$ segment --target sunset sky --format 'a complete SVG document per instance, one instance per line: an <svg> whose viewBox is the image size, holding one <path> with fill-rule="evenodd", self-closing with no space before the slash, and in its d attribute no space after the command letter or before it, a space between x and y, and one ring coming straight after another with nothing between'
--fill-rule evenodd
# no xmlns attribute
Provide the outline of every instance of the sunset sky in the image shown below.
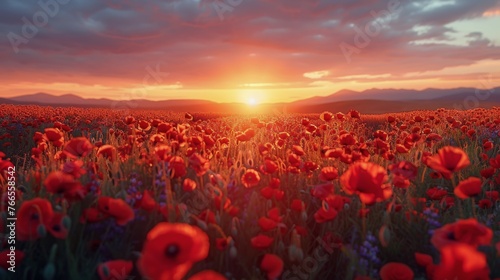
<svg viewBox="0 0 500 280"><path fill-rule="evenodd" d="M290 101L318 95L328 95L341 89L363 90L370 88L451 88L460 86L490 88L500 85L500 0L415 1L343 0L60 0L42 0L48 7L41 7L37 1L3 0L0 12L0 97L7 97L44 91L55 94L73 93L84 97L120 99L206 99L221 102L275 102ZM31 23L38 23L34 33Z"/></svg>

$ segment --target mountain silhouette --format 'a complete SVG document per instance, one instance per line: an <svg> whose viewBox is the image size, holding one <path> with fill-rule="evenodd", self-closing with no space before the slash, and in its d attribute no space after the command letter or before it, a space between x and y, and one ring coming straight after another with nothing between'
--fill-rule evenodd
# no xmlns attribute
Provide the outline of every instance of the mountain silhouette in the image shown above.
<svg viewBox="0 0 500 280"><path fill-rule="evenodd" d="M495 106L500 106L500 87L488 89L462 88L444 89L429 88L422 90L400 89L379 89L375 88L366 90L360 92L346 89L340 90L327 96L317 96L286 103L275 103L261 104L253 108L241 103L221 103L199 99L178 99L155 101L143 99L129 100L115 100L104 98L83 98L74 94L66 94L58 96L42 92L8 98L0 98L0 104L37 105L46 105L64 107L72 106L79 107L97 107L121 110L146 109L168 110L181 112L185 111L200 112L214 112L237 113L250 111L261 112L318 113L325 111L339 111L343 112L354 109L366 114L375 114L416 110L434 110L438 108L461 109L468 109L476 107L489 108Z"/></svg>

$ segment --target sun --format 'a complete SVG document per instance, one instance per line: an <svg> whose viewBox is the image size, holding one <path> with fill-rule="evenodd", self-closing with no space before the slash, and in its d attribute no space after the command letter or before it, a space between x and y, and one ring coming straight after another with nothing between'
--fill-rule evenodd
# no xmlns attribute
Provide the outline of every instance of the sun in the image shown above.
<svg viewBox="0 0 500 280"><path fill-rule="evenodd" d="M258 103L256 99L257 98L252 97L247 100L247 105L252 106L256 106Z"/></svg>
<svg viewBox="0 0 500 280"><path fill-rule="evenodd" d="M239 97L240 104L245 104L250 107L257 107L266 102L266 92L260 89L241 89L236 92Z"/></svg>

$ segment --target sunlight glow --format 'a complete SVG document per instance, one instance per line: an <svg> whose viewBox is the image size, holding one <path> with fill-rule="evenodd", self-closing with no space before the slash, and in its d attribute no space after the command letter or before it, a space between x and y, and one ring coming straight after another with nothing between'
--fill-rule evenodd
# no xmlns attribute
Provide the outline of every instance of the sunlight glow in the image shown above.
<svg viewBox="0 0 500 280"><path fill-rule="evenodd" d="M247 102L248 105L253 106L257 105L257 100L254 98L252 97L248 99Z"/></svg>

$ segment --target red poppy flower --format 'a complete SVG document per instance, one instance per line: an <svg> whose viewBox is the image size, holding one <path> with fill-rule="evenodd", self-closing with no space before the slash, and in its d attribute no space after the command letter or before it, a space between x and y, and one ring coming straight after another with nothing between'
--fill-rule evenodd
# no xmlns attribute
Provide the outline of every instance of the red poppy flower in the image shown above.
<svg viewBox="0 0 500 280"><path fill-rule="evenodd" d="M362 218L366 218L371 211L370 208L361 208L360 210L359 208L358 217Z"/></svg>
<svg viewBox="0 0 500 280"><path fill-rule="evenodd" d="M156 201L153 197L152 192L146 189L143 193L136 196L136 202L134 206L142 209L146 211L147 212L151 212L156 209L157 209L158 205Z"/></svg>
<svg viewBox="0 0 500 280"><path fill-rule="evenodd" d="M124 280L129 279L129 275L133 268L133 264L131 261L121 260L114 260L99 264L97 268L97 272L101 280Z"/></svg>
<svg viewBox="0 0 500 280"><path fill-rule="evenodd" d="M81 175L86 174L86 170L82 168L83 164L84 164L83 161L79 160L75 160L73 161L68 161L63 164L61 169L64 173L72 175L73 177L77 179L81 177Z"/></svg>
<svg viewBox="0 0 500 280"><path fill-rule="evenodd" d="M431 187L433 188L429 188L426 192L426 194L430 199L435 200L440 200L444 198L448 193L446 190L441 189L437 187Z"/></svg>
<svg viewBox="0 0 500 280"><path fill-rule="evenodd" d="M204 270L200 272L199 272L188 278L188 280L226 280L227 278L221 274L212 270Z"/></svg>
<svg viewBox="0 0 500 280"><path fill-rule="evenodd" d="M103 197L98 198L98 206L100 211L114 218L117 224L122 226L133 220L135 216L133 209L122 199L116 199L109 197Z"/></svg>
<svg viewBox="0 0 500 280"><path fill-rule="evenodd" d="M258 185L261 179L259 174L256 170L252 169L247 169L245 173L242 175L241 180L242 184L247 188L250 188Z"/></svg>
<svg viewBox="0 0 500 280"><path fill-rule="evenodd" d="M269 218L265 217L261 217L260 219L259 217L258 223L259 227L264 231L269 231L275 229L278 225L279 224L275 221Z"/></svg>
<svg viewBox="0 0 500 280"><path fill-rule="evenodd" d="M477 195L481 192L482 188L482 183L481 179L474 177L470 177L467 179L462 181L458 184L454 190L455 195L460 198L462 199L466 199Z"/></svg>
<svg viewBox="0 0 500 280"><path fill-rule="evenodd" d="M497 191L486 191L485 193L486 197L490 199L495 202L499 200L500 196L499 192Z"/></svg>
<svg viewBox="0 0 500 280"><path fill-rule="evenodd" d="M444 226L434 231L434 233L431 239L431 243L438 249L440 249L447 245L458 243L462 243L476 247L482 245L490 245L493 235L493 231L488 227L479 223L476 219L472 218L470 219L460 220L454 223L444 225Z"/></svg>
<svg viewBox="0 0 500 280"><path fill-rule="evenodd" d="M195 153L189 157L189 162L191 166L195 171L197 175L198 176L202 176L207 172L210 167L210 162L202 156L197 153Z"/></svg>
<svg viewBox="0 0 500 280"><path fill-rule="evenodd" d="M279 256L272 254L265 254L260 264L260 269L264 272L266 273L267 277L268 280L272 280L276 279L280 276L283 271L284 265L283 261Z"/></svg>
<svg viewBox="0 0 500 280"><path fill-rule="evenodd" d="M329 149L325 151L325 157L332 158L339 158L344 154L344 150L340 148L335 148L333 149Z"/></svg>
<svg viewBox="0 0 500 280"><path fill-rule="evenodd" d="M392 180L393 185L398 188L408 188L410 185L411 184L409 180L402 176L396 175L395 175Z"/></svg>
<svg viewBox="0 0 500 280"><path fill-rule="evenodd" d="M113 162L116 158L116 149L114 146L110 145L104 145L100 147L97 152L97 156L102 156L107 159L108 159Z"/></svg>
<svg viewBox="0 0 500 280"><path fill-rule="evenodd" d="M128 125L135 123L136 120L135 119L133 116L129 116L125 117L125 123Z"/></svg>
<svg viewBox="0 0 500 280"><path fill-rule="evenodd" d="M415 255L415 260L417 264L418 265L425 268L426 267L429 265L433 264L433 260L431 255L416 252L414 255Z"/></svg>
<svg viewBox="0 0 500 280"><path fill-rule="evenodd" d="M290 208L295 211L297 212L301 212L305 210L305 204L302 200L298 199L294 199L291 204Z"/></svg>
<svg viewBox="0 0 500 280"><path fill-rule="evenodd" d="M50 202L45 199L40 198L36 198L31 200L27 200L22 203L20 208L17 213L17 225L16 223L17 238L22 241L31 240L35 240L41 237L42 233L45 232L51 220L54 213Z"/></svg>
<svg viewBox="0 0 500 280"><path fill-rule="evenodd" d="M47 128L45 129L44 138L46 139L52 143L55 147L61 147L64 142L64 135L59 129L55 128Z"/></svg>
<svg viewBox="0 0 500 280"><path fill-rule="evenodd" d="M191 179L187 178L183 180L183 190L187 192L190 192L196 189L197 185L195 181Z"/></svg>
<svg viewBox="0 0 500 280"><path fill-rule="evenodd" d="M433 279L450 279L465 280L472 279L485 280L489 279L489 270L486 257L484 254L476 250L473 246L458 243L451 245L447 245L440 250L441 254L441 263L435 267L433 273Z"/></svg>
<svg viewBox="0 0 500 280"><path fill-rule="evenodd" d="M193 264L206 258L208 255L210 243L207 234L199 228L187 224L179 223L158 223L148 234L142 250L142 254L138 262L138 268L142 275L152 280L175 279L174 280L182 279L192 266Z"/></svg>
<svg viewBox="0 0 500 280"><path fill-rule="evenodd" d="M360 118L360 114L359 111L354 110L350 110L349 112L349 116L350 114L351 118L354 118L359 119Z"/></svg>
<svg viewBox="0 0 500 280"><path fill-rule="evenodd" d="M498 169L500 168L500 154L499 154L494 158L490 159L490 161L489 162L491 167Z"/></svg>
<svg viewBox="0 0 500 280"><path fill-rule="evenodd" d="M417 176L418 172L418 168L412 163L408 161L400 161L399 163L390 165L389 170L394 174L398 176L401 176L407 179L411 180L415 178Z"/></svg>
<svg viewBox="0 0 500 280"><path fill-rule="evenodd" d="M315 221L318 223L323 223L332 220L337 216L338 212L334 206L335 200L333 195L328 197L322 202L322 207L315 212L314 217Z"/></svg>
<svg viewBox="0 0 500 280"><path fill-rule="evenodd" d="M83 189L80 182L76 181L74 177L61 171L52 171L46 178L43 183L46 188L48 192L56 194L66 194L70 195L75 193Z"/></svg>
<svg viewBox="0 0 500 280"><path fill-rule="evenodd" d="M339 137L339 141L341 145L348 146L357 144L356 143L356 138L351 134L346 134L348 133L344 134Z"/></svg>
<svg viewBox="0 0 500 280"><path fill-rule="evenodd" d="M88 208L83 210L83 212L80 217L79 221L82 223L96 223L104 220L109 217L108 216L107 214L103 213L97 209L95 208Z"/></svg>
<svg viewBox="0 0 500 280"><path fill-rule="evenodd" d="M493 176L495 173L495 168L491 167L483 169L480 172L480 173L482 177L487 179L493 177Z"/></svg>
<svg viewBox="0 0 500 280"><path fill-rule="evenodd" d="M334 185L331 183L326 183L318 185L317 185L312 188L310 192L311 192L311 195L315 197L320 199L324 199L334 193Z"/></svg>
<svg viewBox="0 0 500 280"><path fill-rule="evenodd" d="M252 238L251 239L251 246L257 249L262 250L269 248L272 244L274 240L273 238L262 234L260 234Z"/></svg>
<svg viewBox="0 0 500 280"><path fill-rule="evenodd" d="M55 212L47 225L47 228L51 235L59 239L65 239L69 233L70 219L68 216L62 213L56 213Z"/></svg>
<svg viewBox="0 0 500 280"><path fill-rule="evenodd" d="M293 145L292 148L292 152L298 156L301 156L305 155L305 152L301 146L297 145Z"/></svg>
<svg viewBox="0 0 500 280"><path fill-rule="evenodd" d="M10 177L8 173L9 172L9 168L14 167L14 164L11 162L7 160L4 160L0 159L0 176L2 176L7 182L7 178Z"/></svg>
<svg viewBox="0 0 500 280"><path fill-rule="evenodd" d="M382 167L376 164L368 162L358 162L350 166L350 168L340 177L341 184L344 191L349 194L358 194L362 202L368 205L372 204L376 202L385 200L392 196L392 190L389 185L385 183L388 178L386 170Z"/></svg>
<svg viewBox="0 0 500 280"><path fill-rule="evenodd" d="M481 199L480 201L479 199L478 206L482 209L488 209L492 207L493 205L492 201L488 199Z"/></svg>
<svg viewBox="0 0 500 280"><path fill-rule="evenodd" d="M451 146L447 146L440 149L436 155L427 158L425 163L431 168L441 173L448 178L455 172L459 171L470 165L470 160L466 153L462 149L455 147Z"/></svg>
<svg viewBox="0 0 500 280"><path fill-rule="evenodd" d="M332 121L330 120L333 118L333 114L330 112L326 111L320 114L320 119L326 122Z"/></svg>
<svg viewBox="0 0 500 280"><path fill-rule="evenodd" d="M67 142L63 150L63 151L67 156L72 158L83 157L87 155L92 151L93 147L93 146L86 137L78 137L72 139Z"/></svg>
<svg viewBox="0 0 500 280"><path fill-rule="evenodd" d="M489 141L487 141L483 143L483 149L486 151L488 151L492 149L494 145L493 142Z"/></svg>
<svg viewBox="0 0 500 280"><path fill-rule="evenodd" d="M391 262L386 264L381 268L379 273L382 280L413 280L414 278L414 274L410 267L405 264L396 262Z"/></svg>
<svg viewBox="0 0 500 280"><path fill-rule="evenodd" d="M301 159L298 155L291 153L290 152L287 159L291 166L298 167L301 165Z"/></svg>
<svg viewBox="0 0 500 280"><path fill-rule="evenodd" d="M215 213L209 209L203 211L199 214L198 218L203 221L206 222L213 224L217 224L216 219Z"/></svg>
<svg viewBox="0 0 500 280"><path fill-rule="evenodd" d="M261 172L265 173L266 174L272 174L276 172L279 168L277 163L274 161L267 159L263 162L265 163L260 167Z"/></svg>
<svg viewBox="0 0 500 280"><path fill-rule="evenodd" d="M260 192L263 197L267 199L272 199L275 193L275 189L272 188L268 186L261 189Z"/></svg>
<svg viewBox="0 0 500 280"><path fill-rule="evenodd" d="M332 181L338 178L338 170L334 167L330 166L328 167L323 167L319 176L319 179L323 181Z"/></svg>
<svg viewBox="0 0 500 280"><path fill-rule="evenodd" d="M229 245L231 241L231 237L226 237L228 238L221 237L223 238L216 238L215 242L216 244L216 248L221 251L222 251L226 250Z"/></svg>
<svg viewBox="0 0 500 280"><path fill-rule="evenodd" d="M172 151L171 147L167 145L158 145L160 146L156 146L154 150L155 150L155 154L159 161L166 161L170 160L170 155Z"/></svg>
<svg viewBox="0 0 500 280"><path fill-rule="evenodd" d="M182 157L178 156L175 156L171 158L169 162L169 169L171 170L173 179L174 178L177 178L185 176L187 172L185 163Z"/></svg>

